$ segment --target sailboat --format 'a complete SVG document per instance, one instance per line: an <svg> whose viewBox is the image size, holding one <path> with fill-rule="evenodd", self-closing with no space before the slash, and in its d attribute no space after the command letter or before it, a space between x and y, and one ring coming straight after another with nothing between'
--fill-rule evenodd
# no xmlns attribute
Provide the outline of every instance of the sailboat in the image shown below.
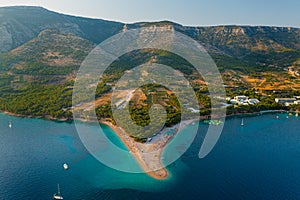
<svg viewBox="0 0 300 200"><path fill-rule="evenodd" d="M10 120L9 123L8 127L11 128L12 128L12 122ZM5 108L4 112L8 111L7 110L6 105Z"/></svg>
<svg viewBox="0 0 300 200"><path fill-rule="evenodd" d="M69 167L68 166L65 162L63 165L64 170L68 170Z"/></svg>
<svg viewBox="0 0 300 200"><path fill-rule="evenodd" d="M244 119L242 118L241 126L244 126Z"/></svg>
<svg viewBox="0 0 300 200"><path fill-rule="evenodd" d="M53 195L53 199L58 200L62 200L63 198L61 194L60 193L60 188L58 183L58 192L57 193Z"/></svg>

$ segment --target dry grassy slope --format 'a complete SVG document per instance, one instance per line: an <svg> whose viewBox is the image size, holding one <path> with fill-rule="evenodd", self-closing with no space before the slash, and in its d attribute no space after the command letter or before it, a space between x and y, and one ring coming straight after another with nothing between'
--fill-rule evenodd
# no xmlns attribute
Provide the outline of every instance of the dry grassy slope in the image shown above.
<svg viewBox="0 0 300 200"><path fill-rule="evenodd" d="M94 45L115 34L120 32L124 24L108 21L69 16L57 13L38 7L8 7L0 9L0 51L6 51L17 47L8 53L11 74L17 73L24 75L25 80L32 80L30 72L34 72L37 75L45 75L48 73L47 66L52 68L48 75L58 75L69 76L72 70L61 71L62 67L66 68L70 67L79 66L81 62ZM275 81L282 82L282 78L289 80L289 74L282 69L291 66L300 58L300 29L295 28L267 27L258 26L254 27L248 26L226 26L204 27L186 27L172 22L165 21L165 22L144 23L128 24L128 29L144 26L161 26L169 29L171 27L199 41L212 54L220 68L222 68L227 77L225 81L233 85L242 85L259 87L270 82ZM272 74L272 69L268 66L274 66L280 68L279 72ZM253 77L252 71L262 75L262 77ZM257 65L264 68L259 71L256 69ZM35 69L40 67L40 64L44 64L43 69ZM266 75L276 77L267 79ZM258 81L266 79L263 84ZM57 74L55 72L56 68L60 70ZM290 83L284 83L285 86Z"/></svg>
<svg viewBox="0 0 300 200"><path fill-rule="evenodd" d="M95 45L89 41L79 37L72 34L63 34L58 31L54 30L44 30L35 38L26 43L19 47L9 52L9 55L13 57L19 57L23 61L29 58L34 62L40 61L51 66L69 66L74 65L79 66L83 58L93 49Z"/></svg>
<svg viewBox="0 0 300 200"><path fill-rule="evenodd" d="M5 76L6 73L12 78L11 87L16 88L23 88L23 85L30 83L48 84L57 83L64 83L68 81L73 80L76 74L76 71L79 67L84 59L95 46L93 43L87 40L69 33L63 34L56 30L44 30L35 38L3 55L5 57L4 61L0 59L0 76Z"/></svg>

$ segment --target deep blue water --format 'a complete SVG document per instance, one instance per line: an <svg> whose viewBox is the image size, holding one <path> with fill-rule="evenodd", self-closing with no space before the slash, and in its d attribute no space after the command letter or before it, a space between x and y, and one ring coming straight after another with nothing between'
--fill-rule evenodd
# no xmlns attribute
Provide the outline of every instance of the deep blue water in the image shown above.
<svg viewBox="0 0 300 200"><path fill-rule="evenodd" d="M79 199L99 199L103 200L112 199L128 200L141 199L234 199L300 199L300 117L291 116L287 119L285 114L279 114L280 118L276 119L276 114L269 114L244 118L245 127L240 126L241 118L236 117L227 120L221 137L213 151L203 159L197 157L207 125L201 123L199 132L193 144L185 154L177 161L168 167L171 175L169 179L161 181L154 180L145 174L128 174L111 169L96 161L85 149L78 137L74 124L68 123L60 123L39 119L17 118L0 114L0 200L34 199L49 200L56 191L57 182L60 185L64 199L74 200ZM115 143L125 148L111 130L104 126L106 134ZM68 171L64 171L61 165L67 161L70 167ZM187 134L194 128L192 125L182 131ZM12 120L13 127L9 129L8 124Z"/></svg>

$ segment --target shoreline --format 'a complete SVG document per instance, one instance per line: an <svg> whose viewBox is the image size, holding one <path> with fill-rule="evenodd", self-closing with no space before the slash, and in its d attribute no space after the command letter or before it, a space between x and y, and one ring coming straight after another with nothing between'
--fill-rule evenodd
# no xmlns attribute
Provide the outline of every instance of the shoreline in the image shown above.
<svg viewBox="0 0 300 200"><path fill-rule="evenodd" d="M170 136L167 141L163 144L161 145L157 145L161 148L157 151L156 157L155 155L156 160L153 160L154 157L148 158L143 155L143 153L146 149L144 145L148 145L146 144L137 142L132 138L121 128L114 125L110 122L101 120L100 123L109 126L118 136L125 146L126 146L140 166L144 171L146 173L150 176L158 180L163 180L169 177L169 172L165 168L161 162L161 153L162 153L165 146L171 138ZM153 165L153 161L155 162L154 166ZM154 169L156 168L160 168L158 169ZM154 167L154 168L153 170L152 167ZM151 162L146 162L149 161Z"/></svg>
<svg viewBox="0 0 300 200"><path fill-rule="evenodd" d="M169 173L163 164L162 165L161 157L165 147L171 139L175 136L174 134L170 135L165 134L168 130L172 129L176 130L175 132L177 133L183 128L188 125L197 120L203 121L211 116L200 116L194 119L185 120L183 123L184 127L179 127L180 123L176 124L171 127L165 127L158 133L153 137L153 141L145 143L136 142L133 138L120 127L113 125L110 121L106 120L101 120L97 122L103 124L112 129L122 142L128 149L137 162L144 172L154 179L161 180L167 179L169 177ZM226 115L225 119L235 117L243 117L259 115L273 113L298 113L284 110L267 110L253 113L239 113L228 115ZM34 116L29 116L17 114L5 111L0 111L4 114L13 116L17 117L30 118L44 119L53 121L58 122L69 122L71 123L75 120L71 119L62 119L50 117ZM82 119L83 122L89 122Z"/></svg>
<svg viewBox="0 0 300 200"><path fill-rule="evenodd" d="M169 135L165 133L171 129L173 129L177 133L191 123L199 119L188 119L190 120L185 120L171 127L167 127L163 128L160 132L153 136L151 142L142 143L134 141L132 137L121 128L114 125L110 122L106 121L101 121L99 122L110 127L118 136L123 143L129 150L131 154L135 159L143 170L146 173L153 178L159 180L163 180L169 178L169 172L162 163L162 154L165 149L165 147L168 143L175 135L173 134Z"/></svg>
<svg viewBox="0 0 300 200"><path fill-rule="evenodd" d="M0 111L0 113L1 113L12 116L17 117L23 118L40 119L48 120L58 122L71 122L71 124L74 120L73 119L63 118L59 118L53 117L49 115L45 116L36 116L30 115L18 114L7 111Z"/></svg>
<svg viewBox="0 0 300 200"><path fill-rule="evenodd" d="M257 112L249 113L239 113L227 115L226 116L225 118L228 119L226 118L239 117L249 117L253 116L266 114L277 113L298 113L297 111L293 111L281 110L266 110Z"/></svg>
<svg viewBox="0 0 300 200"><path fill-rule="evenodd" d="M74 119L72 118L63 118L51 117L50 115L44 116L38 116L30 115L18 114L7 111L0 111L0 113L16 117L24 118L41 119L48 120L56 122L65 122L70 123L74 122ZM300 112L295 111L279 110L264 110L260 111L251 113L238 113L226 115L225 117L227 120L227 118L243 116L252 116L260 114L276 113L280 113L284 112L289 113L299 113L300 115ZM199 118L195 118L194 120L198 120L202 121L208 119L210 119L210 115L201 115L203 116L199 116ZM84 119L76 119L78 120L87 123L92 123L95 121L91 121ZM101 120L97 122L103 122L103 120ZM174 125L171 127L175 126L177 125Z"/></svg>

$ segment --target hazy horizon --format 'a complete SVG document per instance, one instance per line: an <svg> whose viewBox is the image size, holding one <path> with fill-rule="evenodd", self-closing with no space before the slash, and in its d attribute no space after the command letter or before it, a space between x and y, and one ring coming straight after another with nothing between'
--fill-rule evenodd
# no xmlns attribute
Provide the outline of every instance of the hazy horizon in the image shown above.
<svg viewBox="0 0 300 200"><path fill-rule="evenodd" d="M134 0L126 2L120 0L106 1L102 1L88 0L83 3L77 0L65 0L58 2L51 2L44 0L4 0L0 3L0 7L15 6L37 6L45 8L52 11L64 14L83 17L101 19L126 23L166 21L171 21L186 26L218 26L227 25L250 26L266 26L289 27L300 28L300 13L296 10L300 6L300 2L295 2L288 0L282 3L276 2L261 2L257 0L250 2L238 2L234 0L229 0L225 3L217 0L213 0L209 2L192 0L188 3L177 0L172 1L172 3L164 2L160 2L156 0L149 2Z"/></svg>

